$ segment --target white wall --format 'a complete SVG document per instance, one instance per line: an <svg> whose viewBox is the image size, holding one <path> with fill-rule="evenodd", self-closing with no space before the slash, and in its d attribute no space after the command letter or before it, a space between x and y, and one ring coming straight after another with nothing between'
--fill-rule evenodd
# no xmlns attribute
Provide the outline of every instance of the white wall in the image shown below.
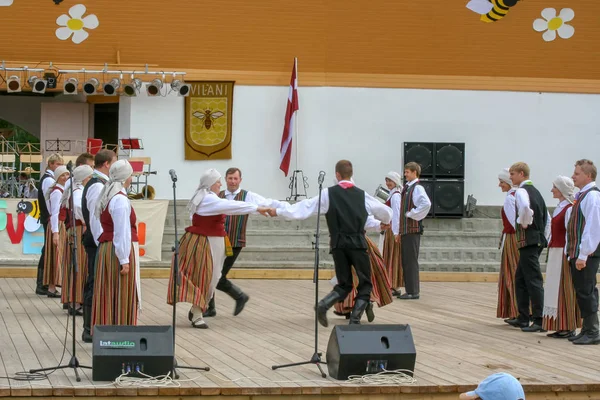
<svg viewBox="0 0 600 400"><path fill-rule="evenodd" d="M549 205L554 205L550 192L552 178L559 174L571 175L575 159L588 158L600 163L597 153L600 133L600 95L468 91L341 88L304 88L300 87L299 132L299 167L309 179L308 196L317 194L317 178L319 170L327 171L326 184L330 184L334 176L333 168L337 159L346 158L354 162L355 182L372 194L388 171L402 169L403 141L466 142L465 195L474 194L480 205L500 205L504 197L497 186L497 175L500 169L516 161L527 161L532 169L531 178L543 194ZM213 166L223 173L230 165L243 169L244 187L268 197L282 199L289 195L288 181L279 169L279 151L288 87L236 86L234 95L232 160L215 161L184 161L184 99L179 97L149 98L143 93L124 106L120 113L129 115L131 137L144 139L145 150L134 155L152 157L157 176L152 176L150 183L157 191L157 198L173 198L168 169L176 169L178 176L178 199L189 199L203 171Z"/></svg>
<svg viewBox="0 0 600 400"><path fill-rule="evenodd" d="M85 96L69 96L59 95L54 97L32 96L21 96L17 94L0 95L0 118L19 126L27 131L31 134L39 138L41 129L41 103L50 102L48 103L61 102L85 102Z"/></svg>

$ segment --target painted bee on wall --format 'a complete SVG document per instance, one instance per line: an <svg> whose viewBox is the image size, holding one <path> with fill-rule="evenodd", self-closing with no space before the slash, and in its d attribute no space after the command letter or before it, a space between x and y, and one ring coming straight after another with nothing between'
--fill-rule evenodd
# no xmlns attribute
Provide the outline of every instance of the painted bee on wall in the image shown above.
<svg viewBox="0 0 600 400"><path fill-rule="evenodd" d="M495 22L505 17L509 10L517 4L520 0L472 0L467 4L467 8L481 15L480 20L484 22Z"/></svg>
<svg viewBox="0 0 600 400"><path fill-rule="evenodd" d="M206 110L202 112L198 111L195 111L192 115L197 118L204 121L204 125L206 129L206 130L210 130L212 126L214 120L215 120L225 115L223 114L225 113L218 111L213 112L209 109Z"/></svg>

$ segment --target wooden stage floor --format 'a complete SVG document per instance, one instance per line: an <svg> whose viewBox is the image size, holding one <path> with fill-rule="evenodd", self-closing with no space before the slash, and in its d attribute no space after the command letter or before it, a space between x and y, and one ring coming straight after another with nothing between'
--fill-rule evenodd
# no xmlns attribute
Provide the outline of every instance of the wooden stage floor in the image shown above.
<svg viewBox="0 0 600 400"><path fill-rule="evenodd" d="M458 398L457 392L470 389L486 376L497 371L507 371L521 380L529 397L555 391L572 399L600 392L600 346L575 346L566 341L548 338L543 334L525 334L495 318L496 284L427 282L422 284L422 295L419 301L398 301L376 311L376 324L410 324L417 350L416 385L399 387L350 386L330 378L322 379L313 365L271 371L271 365L308 360L313 351L313 285L311 281L239 280L237 284L252 296L243 313L236 317L232 317L233 301L219 291L217 295L218 317L206 319L211 329L205 330L192 329L187 319L188 305L178 306L177 346L176 355L181 365L210 366L211 372L179 371L183 374L178 386L155 388L124 388L105 382L91 383L91 370L83 371L82 382L76 383L72 370L57 370L45 381L28 382L0 379L0 396L68 396L221 395L345 395L359 394L373 396L396 393L402 398L404 393L411 398ZM29 278L0 279L0 376L10 376L19 371L56 365L61 357L67 317L57 300L34 295L34 280ZM143 284L143 310L138 323L150 325L168 325L171 321L171 309L165 302L167 279L144 279ZM330 312L330 328L320 328L319 348L324 354L332 325L347 323ZM92 346L78 340L78 356L81 363L91 365ZM327 281L321 281L320 288L324 295L331 287ZM78 338L80 338L81 317L78 317ZM64 362L70 358L67 351ZM70 335L67 341L70 350Z"/></svg>

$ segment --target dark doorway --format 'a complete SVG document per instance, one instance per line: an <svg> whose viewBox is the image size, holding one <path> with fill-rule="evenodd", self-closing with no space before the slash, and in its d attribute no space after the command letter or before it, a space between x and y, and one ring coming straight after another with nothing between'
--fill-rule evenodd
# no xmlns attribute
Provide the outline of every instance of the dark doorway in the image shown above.
<svg viewBox="0 0 600 400"><path fill-rule="evenodd" d="M119 103L109 103L107 104L94 104L94 138L98 139L102 139L104 145L118 145L119 108Z"/></svg>

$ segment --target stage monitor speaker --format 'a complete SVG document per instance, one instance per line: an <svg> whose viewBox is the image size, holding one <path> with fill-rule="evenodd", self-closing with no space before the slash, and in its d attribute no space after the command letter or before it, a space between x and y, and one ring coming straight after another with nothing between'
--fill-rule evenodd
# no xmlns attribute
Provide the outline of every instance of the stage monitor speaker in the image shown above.
<svg viewBox="0 0 600 400"><path fill-rule="evenodd" d="M171 326L130 326L108 325L95 325L93 335L92 372L92 381L111 381L130 370L129 376L135 376L140 377L138 370L146 375L155 376L166 375L172 371L174 360L173 331Z"/></svg>
<svg viewBox="0 0 600 400"><path fill-rule="evenodd" d="M351 375L362 375L378 373L384 370L390 371L399 369L408 370L407 374L413 376L416 357L416 351L413 340L410 325L339 325L334 327L330 336L326 354L326 358L329 375L335 379L346 380Z"/></svg>
<svg viewBox="0 0 600 400"><path fill-rule="evenodd" d="M405 142L404 145L404 164L411 162L417 162L421 167L421 177L428 177L433 176L434 170L434 143Z"/></svg>
<svg viewBox="0 0 600 400"><path fill-rule="evenodd" d="M464 213L464 180L441 180L437 179L434 184L434 200L433 204L434 214L437 217L462 217Z"/></svg>
<svg viewBox="0 0 600 400"><path fill-rule="evenodd" d="M436 178L464 178L465 143L435 143L435 167L434 174Z"/></svg>

